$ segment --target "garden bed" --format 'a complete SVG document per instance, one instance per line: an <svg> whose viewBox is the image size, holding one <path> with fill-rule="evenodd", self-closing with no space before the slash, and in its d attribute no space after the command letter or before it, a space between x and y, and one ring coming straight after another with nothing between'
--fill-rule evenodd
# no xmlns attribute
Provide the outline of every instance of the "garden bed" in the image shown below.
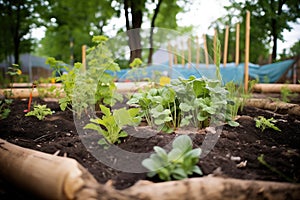
<svg viewBox="0 0 300 200"><path fill-rule="evenodd" d="M198 163L205 176L211 175L223 178L232 178L248 180L256 180L280 182L300 182L300 153L299 149L300 143L300 116L281 113L281 114L253 107L246 107L239 114L238 122L241 124L237 127L232 127L224 125L219 139L212 151ZM55 112L54 114L47 116L45 120L41 121L33 117L25 117L23 111L27 108L28 100L14 99L9 117L0 121L0 138L17 145L28 148L52 154L57 153L61 156L66 156L75 159L87 169L96 179L100 183L105 183L109 182L115 188L121 190L128 188L140 180L146 179L157 182L157 179L151 179L147 178L146 173L126 173L115 170L103 164L95 158L88 152L78 136L71 111L61 111L58 103L54 101L45 101L34 97L33 102L45 104ZM152 150L154 146L162 146L170 142L177 135L174 133L170 134L158 133L149 138L139 138L130 136L123 140L119 147L125 149L135 152L148 152ZM3 178L0 181L0 199L33 199L29 195L10 184ZM263 132L259 129L255 127L254 117L263 116L267 118L273 118L277 119L276 126L281 129L281 133L272 129L267 129ZM196 133L191 133L195 147L200 147L205 138L207 132L203 130ZM257 158L264 154L264 159L272 169L259 162ZM242 162L247 164L242 166Z"/></svg>

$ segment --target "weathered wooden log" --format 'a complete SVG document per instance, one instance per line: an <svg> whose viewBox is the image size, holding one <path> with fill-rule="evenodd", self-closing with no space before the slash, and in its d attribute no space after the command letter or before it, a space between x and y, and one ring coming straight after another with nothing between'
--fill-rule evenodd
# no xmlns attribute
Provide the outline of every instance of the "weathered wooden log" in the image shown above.
<svg viewBox="0 0 300 200"><path fill-rule="evenodd" d="M16 88L12 88L0 89L0 95L2 95L6 96L10 98L29 98L30 93L32 92L32 97L39 97L44 95L39 93L39 89L42 90L47 93L48 92L44 91L51 86L55 86L58 88L56 89L61 89L62 85L60 84L39 84L38 87L40 89L34 88L32 89L30 84L15 84L13 85L17 87ZM126 83L122 83L116 82L118 83L115 83L117 88L117 92L124 93L131 93L136 92L140 89L142 89L148 87L152 87L154 84L150 82L138 82L136 83L132 82ZM47 97L51 97L58 98L55 93L57 92L53 92L47 94ZM64 92L59 92L60 96L58 97L64 97ZM25 87L28 86L27 88Z"/></svg>
<svg viewBox="0 0 300 200"><path fill-rule="evenodd" d="M0 139L0 175L9 181L44 199L63 199L94 200L98 199L107 200L111 199L120 200L158 200L156 199L167 200L184 199L191 200L195 199L204 200L210 199L221 200L229 200L233 199L242 200L254 199L275 200L287 199L291 200L300 198L300 185L296 184L249 180L242 180L209 176L202 178L194 178L177 181L154 183L146 181L140 181L130 188L123 190L117 190L109 185L103 185L96 182L92 175L73 159L48 154L16 146Z"/></svg>
<svg viewBox="0 0 300 200"><path fill-rule="evenodd" d="M300 116L300 105L297 104L287 103L279 101L273 101L270 99L248 99L245 105L248 106L264 109L269 110L276 112L282 113L283 114L287 114Z"/></svg>
<svg viewBox="0 0 300 200"><path fill-rule="evenodd" d="M95 190L90 190L88 185L97 185L97 181L83 167L78 164L76 160L69 158L61 157L17 146L0 139L0 176L1 176L8 181L29 192L43 199L75 199L76 196L82 195L86 197L86 194L92 195L96 195Z"/></svg>
<svg viewBox="0 0 300 200"><path fill-rule="evenodd" d="M282 89L282 88L286 87L287 88L292 92L295 92L300 93L300 85L298 84L255 84L253 88L253 89L255 92L272 93L280 93Z"/></svg>

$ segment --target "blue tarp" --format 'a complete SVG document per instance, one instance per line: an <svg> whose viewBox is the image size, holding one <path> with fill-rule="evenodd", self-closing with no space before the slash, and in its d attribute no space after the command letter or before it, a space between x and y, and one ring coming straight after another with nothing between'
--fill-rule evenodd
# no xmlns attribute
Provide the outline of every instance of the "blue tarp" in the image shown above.
<svg viewBox="0 0 300 200"><path fill-rule="evenodd" d="M162 76L167 76L174 80L179 77L186 78L192 75L199 77L205 76L205 77L213 79L216 78L215 74L216 70L216 66L211 64L207 66L204 64L199 64L198 66L195 64L191 64L190 67L187 63L185 66L179 65L173 65L171 69L166 62L165 64L153 65L147 67L139 68L134 70L130 69L123 69L119 71L114 73L110 72L109 73L115 75L118 81L126 81L124 80L138 81L146 79L150 79L154 80ZM279 62L260 66L255 64L249 63L249 76L253 79L258 79L260 83L273 83L277 81L289 68L293 64L294 60L287 60ZM223 82L226 83L230 81L233 81L238 84L242 84L244 79L244 63L240 63L237 67L234 63L228 63L225 67L222 65L220 66L220 70L222 77Z"/></svg>

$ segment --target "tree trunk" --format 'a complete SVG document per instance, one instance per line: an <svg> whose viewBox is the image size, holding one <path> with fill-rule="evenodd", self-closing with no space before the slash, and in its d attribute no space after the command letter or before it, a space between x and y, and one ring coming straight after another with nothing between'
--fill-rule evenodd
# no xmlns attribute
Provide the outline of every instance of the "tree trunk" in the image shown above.
<svg viewBox="0 0 300 200"><path fill-rule="evenodd" d="M143 12L142 8L144 8L145 1L124 0L124 8L125 12L126 24L127 34L129 38L130 56L130 62L131 62L136 58L141 58L142 56L141 38L140 33L140 29L142 24ZM129 7L131 10L131 23L130 25L129 15L129 11L128 13Z"/></svg>
<svg viewBox="0 0 300 200"><path fill-rule="evenodd" d="M154 14L151 21L150 36L150 46L148 59L148 63L149 65L152 64L152 57L154 49L153 48L153 35L155 24L156 19L159 12L160 6L163 0L159 0L159 1L155 9Z"/></svg>
<svg viewBox="0 0 300 200"><path fill-rule="evenodd" d="M20 2L17 7L17 11L16 22L14 31L13 35L14 45L14 55L15 61L14 59L14 64L19 64L19 58L20 42L19 32L20 30L20 5L21 7Z"/></svg>

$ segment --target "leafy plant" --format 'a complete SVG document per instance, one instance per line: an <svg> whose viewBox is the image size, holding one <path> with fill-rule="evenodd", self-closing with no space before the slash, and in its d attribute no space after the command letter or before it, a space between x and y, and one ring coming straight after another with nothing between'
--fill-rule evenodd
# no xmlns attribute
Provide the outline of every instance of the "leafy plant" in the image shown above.
<svg viewBox="0 0 300 200"><path fill-rule="evenodd" d="M45 116L49 115L53 115L51 114L53 113L50 108L47 108L47 105L38 105L40 104L34 106L34 110L29 112L26 114L24 115L27 116L34 116L38 118L39 120L43 120L45 117Z"/></svg>
<svg viewBox="0 0 300 200"><path fill-rule="evenodd" d="M57 61L53 58L48 58L47 63L56 71L60 74L56 81L61 81L62 83L65 96L59 100L61 109L64 110L72 104L72 110L76 112L80 116L82 112L92 107L96 104L103 103L107 105L114 105L116 101L121 100L122 96L116 93L116 87L114 81L114 77L106 72L109 70L114 72L119 70L119 66L114 61L111 57L111 52L105 45L107 38L103 36L94 36L92 40L97 45L90 48L87 55L88 67L85 71L83 68L81 63L76 63L73 68L67 66L60 61ZM62 74L60 72L62 69L67 72Z"/></svg>
<svg viewBox="0 0 300 200"><path fill-rule="evenodd" d="M278 121L273 118L267 119L266 118L262 116L258 116L258 118L255 118L256 126L256 127L261 129L262 131L262 132L267 128L271 128L277 131L282 131L277 127L273 124L277 122Z"/></svg>
<svg viewBox="0 0 300 200"><path fill-rule="evenodd" d="M189 136L185 135L181 135L174 140L172 144L172 150L168 153L162 148L156 145L153 150L157 153L151 154L150 158L148 158L142 161L142 165L149 170L148 176L151 177L157 175L161 180L168 181L172 179L177 179L177 180L186 178L194 173L202 175L202 171L196 164L198 163L201 152L201 148L192 149L192 141Z"/></svg>
<svg viewBox="0 0 300 200"><path fill-rule="evenodd" d="M10 111L10 106L12 102L12 100L10 99L3 99L5 100L0 100L0 120L3 119L7 118L9 116L11 109Z"/></svg>
<svg viewBox="0 0 300 200"><path fill-rule="evenodd" d="M203 78L197 78L192 76L188 79L184 79L180 78L172 81L171 84L163 86L162 88L153 88L148 91L133 94L127 103L130 105L139 106L142 112L141 116L146 118L149 125L153 127L156 126L160 130L168 133L174 131L178 127L182 127L191 125L199 129L205 128L211 124L217 125L221 121L233 122L229 125L236 125L233 120L225 115L227 107L227 101L226 99L228 92L220 83L220 81Z"/></svg>
<svg viewBox="0 0 300 200"><path fill-rule="evenodd" d="M287 103L290 102L290 98L296 97L297 95L296 93L292 93L290 89L286 86L283 86L280 91L281 95L281 99L282 101Z"/></svg>
<svg viewBox="0 0 300 200"><path fill-rule="evenodd" d="M121 142L120 138L129 136L126 132L122 130L122 126L123 127L127 125L131 125L134 126L139 124L141 120L141 118L136 115L140 112L138 108L124 109L126 108L116 109L112 114L110 110L110 109L103 105L100 105L100 108L103 114L102 118L89 119L93 123L88 123L84 128L84 129L88 129L95 130L100 134L104 136L104 138L100 139L98 143L102 145L106 145L108 141L108 143L113 144L117 142L119 143ZM101 128L104 127L106 128Z"/></svg>
<svg viewBox="0 0 300 200"><path fill-rule="evenodd" d="M281 177L290 182L296 182L293 179L287 176L278 170L274 167L267 163L264 159L264 154L262 154L258 157L257 158L257 159L261 164L265 166L273 172L277 174Z"/></svg>

